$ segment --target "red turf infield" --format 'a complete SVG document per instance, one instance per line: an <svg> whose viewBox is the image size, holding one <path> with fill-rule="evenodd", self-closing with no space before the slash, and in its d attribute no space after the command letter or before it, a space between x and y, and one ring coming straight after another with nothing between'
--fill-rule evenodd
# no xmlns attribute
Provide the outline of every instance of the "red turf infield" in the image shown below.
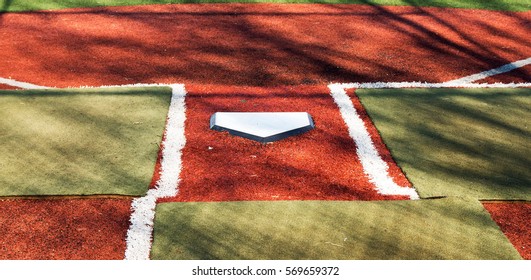
<svg viewBox="0 0 531 280"><path fill-rule="evenodd" d="M20 88L9 86L10 85L0 84L0 85L0 90L11 90L18 89Z"/></svg>
<svg viewBox="0 0 531 280"><path fill-rule="evenodd" d="M111 84L150 83L156 82L260 86L319 84L331 82L406 81L443 82L497 67L505 63L531 57L531 42L528 24L531 19L531 12L517 13L477 10L349 5L214 4L210 5L160 5L69 10L0 15L0 76L37 84L56 87Z"/></svg>
<svg viewBox="0 0 531 280"><path fill-rule="evenodd" d="M497 75L481 80L477 81L477 83L497 83L495 82L502 83L523 83L527 82L527 83L531 81L531 64L526 66L522 67L506 73Z"/></svg>
<svg viewBox="0 0 531 280"><path fill-rule="evenodd" d="M125 238L129 223L131 199L93 199L16 199L0 200L0 259L101 259L105 260L116 259L123 259L125 248Z"/></svg>
<svg viewBox="0 0 531 280"><path fill-rule="evenodd" d="M476 73L531 56L531 40L528 35L531 12L521 13L433 8L379 7L352 5L325 5L223 4L219 5L163 5L86 9L14 14L0 14L0 76L40 85L57 87L141 83L186 83L190 93L187 103L189 112L187 127L196 143L189 141L183 155L185 162L180 196L171 200L185 201L263 199L330 199L336 196L342 199L384 199L374 193L358 167L353 166L354 146L340 156L346 160L328 158L327 152L337 152L337 145L343 141L352 142L344 127L335 140L326 132L342 125L338 112L324 85L330 82L414 81L443 82ZM0 259L122 259L125 246L124 236L129 222L130 200L64 199L60 200L0 200L1 238ZM225 108L249 110L256 102L264 109L278 106L305 111L304 105L318 106L309 111L326 125L299 137L306 144L325 140L323 149L301 149L289 138L275 146L261 146L243 139L234 141L240 147L245 147L245 153L233 153L228 159L215 154L231 137L213 132L202 136L197 132L207 130L209 113ZM224 182L213 184L199 192L195 189L205 180L221 180L218 172L202 178L189 167L206 165L205 159L222 160L225 171L239 157L246 159L235 179L239 182L234 189L219 191ZM275 171L262 177L255 176L258 167L266 165L266 157L273 157L289 167L295 178L292 190L278 185L280 173ZM525 67L507 74L487 79L488 82L530 82L531 68ZM325 193L317 194L323 181L337 175L341 168L349 169L350 174L339 176L337 184L328 186ZM319 170L325 174L311 181L307 189L300 189L308 171ZM386 160L393 163L373 128L369 125L373 140ZM309 158L309 154L318 157L338 170L324 170ZM265 97L252 102L240 95L229 98L234 92L247 93L252 92ZM242 194L250 182L264 187L250 196ZM298 94L299 105L292 104L289 98L281 98L280 91ZM391 173L397 182L403 180L397 167L391 163ZM344 184L354 184L360 188L353 192ZM212 140L222 140L215 147ZM529 252L521 254L529 260ZM200 99L209 94L209 101ZM266 189L279 197L265 193ZM0 89L12 88L1 84Z"/></svg>
<svg viewBox="0 0 531 280"><path fill-rule="evenodd" d="M531 202L523 203L519 202L515 203L486 202L482 204L490 213L493 219L497 222L501 229L519 252L524 259L531 260L531 223L528 221L531 216Z"/></svg>
<svg viewBox="0 0 531 280"><path fill-rule="evenodd" d="M188 85L186 102L187 110L187 118L185 132L187 143L183 151L183 167L178 197L162 201L227 201L250 200L362 200L407 199L403 196L381 195L375 191L375 186L368 181L356 153L356 146L326 86L315 86L255 87ZM266 145L253 141L210 130L209 125L210 116L217 111L244 112L254 111L285 112L307 112L311 114L316 125L315 130ZM375 136L380 152L391 167L390 172L399 185L410 186L409 182L394 163L380 139ZM372 133L377 133L366 114L362 114ZM357 102L358 109L362 106Z"/></svg>

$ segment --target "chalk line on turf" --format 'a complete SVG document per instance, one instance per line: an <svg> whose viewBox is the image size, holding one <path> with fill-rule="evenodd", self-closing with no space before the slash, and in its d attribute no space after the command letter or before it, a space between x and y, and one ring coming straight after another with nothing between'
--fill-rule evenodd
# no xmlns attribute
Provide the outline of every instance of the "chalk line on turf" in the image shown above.
<svg viewBox="0 0 531 280"><path fill-rule="evenodd" d="M506 64L499 67L464 77L446 82L445 84L450 85L455 84L457 87L461 84L466 84L471 83L496 75L508 72L525 66L531 64L531 57L525 59Z"/></svg>
<svg viewBox="0 0 531 280"><path fill-rule="evenodd" d="M41 86L29 83L23 82L18 81L13 79L8 78L4 78L0 77L0 84L4 84L10 86L23 89L49 89L49 87Z"/></svg>
<svg viewBox="0 0 531 280"><path fill-rule="evenodd" d="M158 198L169 197L176 195L178 190L179 177L182 166L181 151L186 142L184 131L186 90L183 84L130 84L132 85L100 86L100 88L117 87L140 87L169 86L173 89L163 146L161 166L161 176L154 189L148 190L146 196L135 199L132 204L132 214L130 220L130 227L127 233L125 260L148 260L150 254L156 203ZM410 82L380 82L358 83L333 83L329 85L332 96L338 105L345 120L348 124L350 134L360 134L352 138L361 148L360 153L363 167L371 180L375 180L378 191L395 193L396 190L401 194L408 195L413 199L418 198L416 191L412 188L397 186L387 174L387 166L375 149L362 120L358 117L353 105L345 91L350 88L504 88L531 87L531 83L507 83L481 84L473 82L492 76L511 71L524 66L531 64L531 58L521 60L510 63L487 71L446 82L440 83ZM49 89L50 87L41 86L0 77L0 83L23 89Z"/></svg>
<svg viewBox="0 0 531 280"><path fill-rule="evenodd" d="M363 121L357 112L350 98L347 94L345 88L337 84L329 85L330 92L335 102L338 106L342 117L348 128L349 133L356 145L356 152L362 165L364 172L368 177L370 182L374 184L378 193L385 195L404 195L410 197L410 199L420 199L415 189L409 187L397 185L390 176L388 171L389 167L378 152Z"/></svg>
<svg viewBox="0 0 531 280"><path fill-rule="evenodd" d="M127 233L125 257L126 260L148 260L150 254L156 203L156 199L167 197L176 196L178 189L179 177L182 166L181 152L186 142L184 131L184 125L186 117L184 100L186 95L186 91L184 85L180 84L171 84L172 94L168 115L162 151L161 170L160 178L157 182L155 188L148 190L146 196L134 199L132 203L132 212L130 222L130 227Z"/></svg>

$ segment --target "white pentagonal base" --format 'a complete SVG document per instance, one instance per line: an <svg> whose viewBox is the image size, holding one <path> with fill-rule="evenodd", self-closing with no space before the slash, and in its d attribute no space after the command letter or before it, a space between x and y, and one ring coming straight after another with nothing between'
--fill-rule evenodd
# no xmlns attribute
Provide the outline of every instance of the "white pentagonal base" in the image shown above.
<svg viewBox="0 0 531 280"><path fill-rule="evenodd" d="M242 137L261 142L271 142L280 140L290 136L296 135L310 130L314 128L314 124L310 115L305 112L217 112L211 116L210 123L210 128L219 131L227 131L231 134Z"/></svg>

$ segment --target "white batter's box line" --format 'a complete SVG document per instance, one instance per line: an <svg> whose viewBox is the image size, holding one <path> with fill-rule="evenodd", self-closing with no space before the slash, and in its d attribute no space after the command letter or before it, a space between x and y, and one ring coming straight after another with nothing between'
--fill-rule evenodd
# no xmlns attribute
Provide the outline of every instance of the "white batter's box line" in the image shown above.
<svg viewBox="0 0 531 280"><path fill-rule="evenodd" d="M148 190L146 196L134 199L131 206L132 210L130 221L130 226L127 233L126 242L125 260L149 260L152 243L153 229L156 203L157 199L162 198L175 196L178 192L178 188L182 166L182 150L186 143L184 128L186 116L185 98L186 94L185 86L182 84L158 84L154 85L150 84L137 84L128 86L169 86L172 90L172 95L167 119L162 152L160 178L156 183L155 189Z"/></svg>
<svg viewBox="0 0 531 280"><path fill-rule="evenodd" d="M182 167L182 150L186 143L184 128L186 113L185 101L186 91L184 84L154 84L140 83L135 84L100 86L94 87L90 86L76 87L79 88L115 88L138 87L170 87L172 91L171 99L166 123L161 163L160 179L157 181L154 189L150 189L145 196L137 198L132 201L131 208L130 226L127 232L126 243L125 260L149 260L152 241L156 202L158 198L172 197L178 194L178 187L180 180L180 174ZM24 89L51 89L48 87L40 86L28 83L21 82L10 79L0 78L0 84L3 84Z"/></svg>
<svg viewBox="0 0 531 280"><path fill-rule="evenodd" d="M377 192L383 195L402 195L407 196L411 199L419 199L419 195L414 188L396 184L389 174L389 166L383 159L377 150L373 142L365 124L359 115L345 89L346 88L339 84L329 84L330 93L339 108L342 117L348 129L350 135L356 145L356 152L363 168L363 170L370 182L374 185Z"/></svg>

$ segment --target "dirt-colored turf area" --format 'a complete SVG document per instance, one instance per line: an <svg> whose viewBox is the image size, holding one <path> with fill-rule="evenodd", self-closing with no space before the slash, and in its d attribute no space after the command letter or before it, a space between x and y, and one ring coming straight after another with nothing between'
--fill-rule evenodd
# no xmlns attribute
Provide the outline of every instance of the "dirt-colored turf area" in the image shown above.
<svg viewBox="0 0 531 280"><path fill-rule="evenodd" d="M0 90L12 90L19 89L21 88L13 87L8 85L2 84L0 84Z"/></svg>
<svg viewBox="0 0 531 280"><path fill-rule="evenodd" d="M530 82L531 78L531 65L526 65L528 66L521 67L509 72L502 74L496 75L476 82L480 83L519 83Z"/></svg>
<svg viewBox="0 0 531 280"><path fill-rule="evenodd" d="M436 192L425 197L453 196L445 199L422 199L418 201L321 201L335 206L333 214L312 200L405 200L403 196L386 196L378 194L359 163L356 146L326 85L337 82L446 82L531 57L531 39L529 32L531 13L447 8L393 7L370 5L288 4L182 4L87 8L0 14L0 77L37 85L57 88L147 83L184 84L187 92L185 129L186 145L182 151L182 169L176 197L159 199L157 209L161 209L155 253L156 258L207 258L271 256L322 256L301 238L298 243L281 246L292 235L291 226L300 226L302 236L317 227L331 237L344 237L334 233L339 219L350 215L353 219L338 225L350 234L346 240L359 240L349 245L358 251L346 252L334 242L319 239L321 248L333 246L330 257L386 259L390 249L396 258L479 259L518 259L517 254L477 200L482 198L456 191L468 187L460 184L451 194ZM0 197L0 259L124 259L132 198L68 197L16 198ZM266 145L209 129L209 117L217 111L299 111L311 113L317 128L306 133ZM531 259L530 223L531 209L527 203L482 203L524 259ZM365 125L380 155L389 166L389 175L399 186L411 186L390 144L379 133L380 128L353 91L349 91L350 99ZM527 66L476 82L531 82L531 66ZM159 150L157 164L144 175L152 190L160 178L162 147L155 147L162 135L157 135L157 143L152 143L153 161ZM262 219L250 236L247 231L257 215L244 219L248 213L258 213L264 208L270 220ZM280 232L280 241L257 249L255 236L269 238ZM314 214L324 213L336 218L321 228L321 216ZM410 108L391 108L385 112L414 113ZM349 202L350 210L363 212L358 216L338 206ZM295 212L286 214L283 205L294 205ZM166 244L184 246L186 250L179 251ZM219 202L233 205L218 211ZM450 163L444 171L455 170L458 165ZM494 174L483 170L483 177L474 175L474 180ZM279 230L265 236L272 224ZM17 87L0 84L0 91ZM510 185L500 174L497 182ZM297 214L309 218L299 224ZM301 252L286 252L290 245ZM231 235L230 228L236 229L240 235ZM306 211L308 205L317 210L312 213ZM526 160L524 153L513 158ZM181 240L173 231L186 235ZM274 224L280 214L283 223ZM476 189L492 187L485 183ZM361 228L355 218L366 224ZM290 200L262 202L257 200ZM227 239L211 241L221 236Z"/></svg>
<svg viewBox="0 0 531 280"><path fill-rule="evenodd" d="M209 5L157 5L17 13L1 14L0 19L0 76L37 84L58 87L91 85L167 82L255 86L317 84L332 82L409 81L444 82L500 66L509 62L529 57L531 53L531 42L528 25L531 18L531 12L507 12L437 8L391 7L352 5L213 4Z"/></svg>
<svg viewBox="0 0 531 280"><path fill-rule="evenodd" d="M527 202L504 203L500 202L496 202L492 203L488 202L484 202L483 205L490 213L492 217L500 227L503 232L511 241L522 257L527 260L531 260L531 233L531 223L529 219L531 216L531 203Z"/></svg>
<svg viewBox="0 0 531 280"><path fill-rule="evenodd" d="M377 193L373 184L369 182L356 153L357 148L326 86L297 86L268 88L258 87L215 86L201 86L189 85L186 102L187 108L187 119L185 128L187 143L183 151L183 167L178 197L170 200L183 201L228 201L251 200L363 200L404 199L407 197L381 195ZM247 112L256 110L270 112L307 112L314 118L316 128L304 134L295 136L265 145L254 141L208 129L210 116L216 112ZM394 166L390 172L399 185L411 186L398 167ZM380 149L385 154L390 155L381 144ZM388 165L394 165L391 158L387 156Z"/></svg>
<svg viewBox="0 0 531 280"><path fill-rule="evenodd" d="M484 202L483 205L490 213L493 219L497 222L501 229L519 252L524 259L531 260L531 223L529 222L531 217L531 203L528 202L524 203L520 202L510 203L492 202L494 203Z"/></svg>
<svg viewBox="0 0 531 280"><path fill-rule="evenodd" d="M102 260L123 259L125 248L125 237L129 224L131 199L126 198L114 199L109 198L95 199L83 199L0 199L0 259L53 259L57 260L66 259L98 259Z"/></svg>

